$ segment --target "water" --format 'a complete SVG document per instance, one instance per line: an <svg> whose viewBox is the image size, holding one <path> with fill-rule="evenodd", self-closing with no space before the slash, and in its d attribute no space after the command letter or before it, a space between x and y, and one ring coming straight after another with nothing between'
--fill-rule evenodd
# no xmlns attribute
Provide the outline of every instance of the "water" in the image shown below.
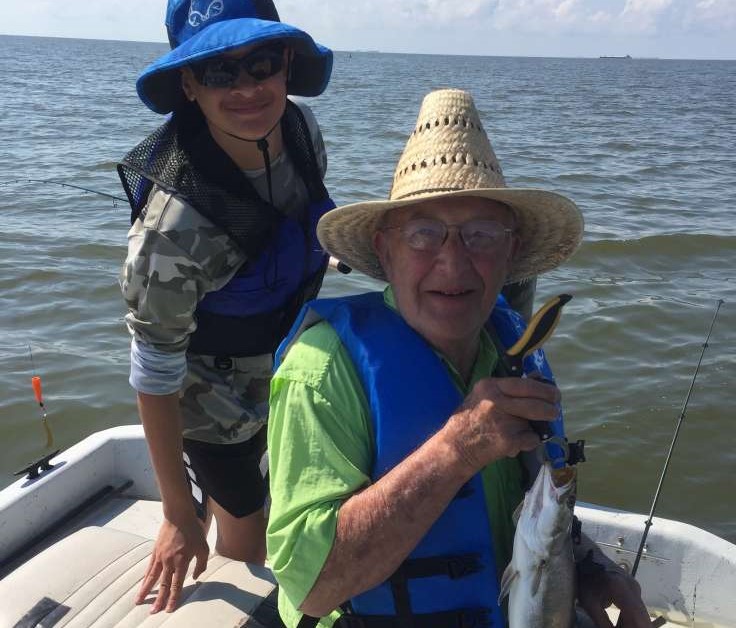
<svg viewBox="0 0 736 628"><path fill-rule="evenodd" d="M394 165L414 122L422 96L432 88L451 86L472 90L510 185L540 187L565 193L577 201L586 215L586 239L574 259L540 279L537 305L556 293L574 294L547 349L564 395L569 435L587 440L588 461L581 469L581 499L646 513L718 298L725 299L690 404L658 506L658 515L690 522L736 542L736 439L734 429L736 358L736 184L736 62L454 57L338 52L331 87L311 104L323 128L330 160L328 184L338 203L386 197ZM0 138L0 216L0 487L11 482L12 472L43 453L44 435L30 384L30 344L37 373L43 376L46 403L58 446L67 447L95 430L137 421L133 394L127 383L128 340L117 282L128 225L128 209L100 196L27 180L53 179L122 196L114 162L163 120L139 103L133 87L137 72L166 49L162 44L0 37ZM366 277L331 274L323 291L329 296L379 287Z"/></svg>

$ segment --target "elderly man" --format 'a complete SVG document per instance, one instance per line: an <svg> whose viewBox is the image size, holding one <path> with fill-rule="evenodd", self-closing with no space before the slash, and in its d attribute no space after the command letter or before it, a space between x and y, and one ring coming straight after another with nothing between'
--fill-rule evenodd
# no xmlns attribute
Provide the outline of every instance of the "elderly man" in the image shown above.
<svg viewBox="0 0 736 628"><path fill-rule="evenodd" d="M280 351L281 364L273 380L268 436L272 501L267 540L270 561L280 585L279 610L287 626L333 625L343 628L501 626L506 623L498 599L498 576L510 559L514 530L512 515L534 470L525 468L520 453L534 450L541 442L528 421L548 421L561 434L558 388L531 378L509 378L499 354L519 336L523 323L499 295L504 284L552 269L573 253L582 238L582 216L573 202L555 193L508 188L469 93L442 89L426 96L415 128L396 169L390 199L349 205L326 214L317 228L321 243L331 254L372 277L390 282L385 292L311 303ZM606 626L603 607L614 598L630 627L649 625L635 582L619 573L604 571L580 594L599 626ZM527 371L548 369L542 353L537 352Z"/></svg>

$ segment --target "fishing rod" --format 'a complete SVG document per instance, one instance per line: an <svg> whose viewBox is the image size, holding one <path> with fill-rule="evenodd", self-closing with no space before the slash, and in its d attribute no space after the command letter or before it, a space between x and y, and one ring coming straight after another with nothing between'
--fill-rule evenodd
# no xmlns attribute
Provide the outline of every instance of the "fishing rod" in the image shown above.
<svg viewBox="0 0 736 628"><path fill-rule="evenodd" d="M645 528L636 556L631 572L632 578L636 575L645 544L650 528L653 524L652 520L657 503L679 433L703 358L706 349L713 329L721 307L724 303L723 298L717 302L716 310L711 323L694 373L678 420L674 434L662 471L650 510L648 519L645 523Z"/></svg>
<svg viewBox="0 0 736 628"><path fill-rule="evenodd" d="M28 178L18 179L6 181L0 181L0 186L5 185L9 185L19 183L32 183L49 184L81 190L85 192L96 194L104 197L109 198L113 201L113 207L117 207L118 202L128 203L126 199L104 192L65 182L50 180L44 180ZM343 262L331 257L329 263L330 268L336 270L342 274L348 274L352 272L352 268Z"/></svg>
<svg viewBox="0 0 736 628"><path fill-rule="evenodd" d="M8 185L20 183L35 183L56 185L62 187L71 188L99 195L111 199L114 207L117 207L117 202L127 203L126 199L101 191L61 181L51 180L46 180L27 178L20 178L12 180L4 181L0 182L0 185Z"/></svg>
<svg viewBox="0 0 736 628"><path fill-rule="evenodd" d="M572 295L562 294L548 300L533 316L519 340L501 356L512 377L523 377L523 363L524 359L543 344L552 334L560 319L562 307L572 299ZM580 440L574 443L570 443L563 437L555 436L551 426L548 422L531 420L529 424L540 438L542 445L537 450L537 455L541 462L549 462L556 468L563 464L575 465L579 462L585 462L584 447L584 441ZM555 383L550 380L539 377L534 377L540 381ZM549 449L548 445L554 446Z"/></svg>
<svg viewBox="0 0 736 628"><path fill-rule="evenodd" d="M552 334L560 319L562 307L572 299L572 295L562 294L548 300L533 316L523 334L516 343L505 352L503 359L512 377L523 377L523 363L524 359L543 344ZM544 442L553 436L550 425L543 421L530 421L531 426Z"/></svg>

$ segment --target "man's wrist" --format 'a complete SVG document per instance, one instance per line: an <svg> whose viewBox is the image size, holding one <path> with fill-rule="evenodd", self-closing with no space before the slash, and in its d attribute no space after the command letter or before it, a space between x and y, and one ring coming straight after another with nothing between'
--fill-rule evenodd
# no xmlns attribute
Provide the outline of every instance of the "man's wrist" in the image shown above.
<svg viewBox="0 0 736 628"><path fill-rule="evenodd" d="M439 441L441 447L445 448L447 453L446 459L455 473L455 477L462 477L466 481L479 472L480 468L468 447L465 439L463 439L459 429L461 419L457 415L465 411L462 410L450 417L444 428L435 436Z"/></svg>

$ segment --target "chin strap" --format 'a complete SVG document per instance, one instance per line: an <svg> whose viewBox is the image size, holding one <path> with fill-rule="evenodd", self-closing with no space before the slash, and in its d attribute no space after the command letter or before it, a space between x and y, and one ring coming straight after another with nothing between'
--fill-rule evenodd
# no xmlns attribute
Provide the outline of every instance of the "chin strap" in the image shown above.
<svg viewBox="0 0 736 628"><path fill-rule="evenodd" d="M252 139L241 137L229 132L218 126L219 131L232 138L245 142L255 142L257 147L262 152L266 174L269 199L270 204L274 206L273 197L271 163L269 151L269 144L267 139L281 122L280 118L264 136L258 139Z"/></svg>
<svg viewBox="0 0 736 628"><path fill-rule="evenodd" d="M262 153L264 161L267 180L267 184L269 196L269 201L272 206L274 203L273 199L272 180L271 163L269 151L269 143L265 136L256 142L258 148Z"/></svg>

